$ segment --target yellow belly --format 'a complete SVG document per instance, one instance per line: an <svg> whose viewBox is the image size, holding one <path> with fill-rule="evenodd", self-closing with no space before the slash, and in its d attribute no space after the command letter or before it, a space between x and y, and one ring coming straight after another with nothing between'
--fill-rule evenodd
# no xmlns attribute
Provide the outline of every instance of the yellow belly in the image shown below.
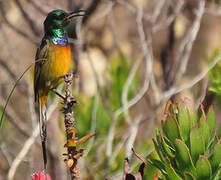
<svg viewBox="0 0 221 180"><path fill-rule="evenodd" d="M48 58L44 65L43 64L42 70L45 81L45 85L44 85L46 89L56 88L62 81L62 79L59 80L59 78L68 73L70 67L71 57L71 52L69 44L68 46L54 45L54 44L50 42L48 56Z"/></svg>

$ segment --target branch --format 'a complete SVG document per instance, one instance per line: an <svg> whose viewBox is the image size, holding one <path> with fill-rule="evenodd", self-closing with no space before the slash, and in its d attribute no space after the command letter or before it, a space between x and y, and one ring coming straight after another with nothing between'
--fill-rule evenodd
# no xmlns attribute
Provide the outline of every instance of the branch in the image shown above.
<svg viewBox="0 0 221 180"><path fill-rule="evenodd" d="M135 141L138 131L140 123L143 119L143 116L141 115L139 115L130 126L129 128L129 132L128 132L130 135L127 142L126 147L126 158L127 156L130 160L131 158L131 154L132 156L131 149L133 148Z"/></svg>
<svg viewBox="0 0 221 180"><path fill-rule="evenodd" d="M73 73L68 73L70 74L65 75L65 98L63 102L64 106L63 110L62 108L65 118L65 126L66 130L67 144L65 145L67 148L67 155L68 159L66 160L68 165L70 169L71 177L71 179L79 179L80 175L79 168L78 170L77 162L78 158L75 158L76 155L80 153L80 152L77 151L75 142L73 146L72 146L67 142L73 141L77 141L77 139L75 136L75 135L77 132L75 130L75 120L73 114L74 114L72 108L75 103L75 101L72 95L72 89L71 87L73 79ZM76 132L74 133L73 133L74 131Z"/></svg>
<svg viewBox="0 0 221 180"><path fill-rule="evenodd" d="M142 58L141 60L141 58L137 60L131 69L130 73L129 74L125 84L123 88L121 99L124 113L125 117L125 119L129 125L131 122L131 117L129 116L129 112L127 107L128 105L128 98L129 88L133 80L138 68L141 63Z"/></svg>
<svg viewBox="0 0 221 180"><path fill-rule="evenodd" d="M174 78L175 78L173 84L174 85L175 85L179 82L186 70L188 63L191 51L200 27L201 20L203 16L204 12L205 4L205 0L201 0L197 2L199 2L199 6L196 12L196 17L193 23L191 28L188 31L186 35L182 41L176 52L177 52L175 59L175 69L174 69L176 72L175 77L173 77L174 72L173 74L172 72L172 78ZM177 64L180 63L179 67L177 68L176 64Z"/></svg>
<svg viewBox="0 0 221 180"><path fill-rule="evenodd" d="M210 70L221 60L221 55L217 56L213 62L208 66L208 68L193 78L192 81L189 82L185 84L180 87L174 87L169 90L165 92L161 98L161 100L166 100L170 98L172 96L184 90L192 87L205 77Z"/></svg>
<svg viewBox="0 0 221 180"><path fill-rule="evenodd" d="M65 97L63 102L61 103L65 106L62 109L63 112L65 117L65 124L67 143L66 142L65 146L67 149L67 154L62 154L66 157L65 162L67 162L67 164L69 168L72 180L81 178L80 177L80 172L78 166L78 160L83 154L84 149L80 148L79 150L77 149L78 145L83 143L87 140L95 135L95 133L93 133L82 138L78 140L79 139L75 136L78 132L75 127L76 122L75 124L74 114L72 109L76 102L73 97L72 94L72 82L74 77L74 73L70 73L64 76L65 82Z"/></svg>
<svg viewBox="0 0 221 180"><path fill-rule="evenodd" d="M22 15L26 21L32 31L35 35L35 36L39 36L40 35L39 31L36 26L36 25L32 19L31 19L29 15L22 6L20 0L14 0L16 5L17 5L19 9L22 14Z"/></svg>
<svg viewBox="0 0 221 180"><path fill-rule="evenodd" d="M25 38L29 40L29 41L37 46L40 44L36 41L37 40L33 38L29 35L12 24L10 23L6 17L6 13L3 5L3 1L0 1L0 13L2 17L6 24L7 25L12 29Z"/></svg>
<svg viewBox="0 0 221 180"><path fill-rule="evenodd" d="M35 141L35 140L39 133L39 126L36 126L38 127L34 129L31 136L24 144L22 149L18 154L12 163L10 170L9 168L8 176L8 180L13 180L14 178L15 173L19 165L23 159L24 159L30 148Z"/></svg>
<svg viewBox="0 0 221 180"><path fill-rule="evenodd" d="M106 156L109 157L111 156L112 151L112 147L114 136L116 123L117 119L121 113L122 113L127 109L131 108L131 107L139 102L143 97L147 91L149 87L150 78L152 73L152 58L151 53L152 55L152 49L149 44L146 43L145 37L142 20L143 18L143 10L141 9L138 10L137 19L137 26L141 44L144 58L145 58L145 61L146 71L144 83L142 87L136 95L127 103L125 107L122 107L116 110L113 116L111 125L109 130L108 137L107 145L106 150Z"/></svg>
<svg viewBox="0 0 221 180"><path fill-rule="evenodd" d="M89 6L86 11L87 16L84 16L82 22L83 24L87 24L86 23L92 14L94 13L98 6L101 1L102 0L93 0Z"/></svg>
<svg viewBox="0 0 221 180"><path fill-rule="evenodd" d="M165 3L165 0L160 0L162 1L156 1L156 7L155 7L150 19L151 23L154 24L155 24L156 21L160 14Z"/></svg>
<svg viewBox="0 0 221 180"><path fill-rule="evenodd" d="M88 48L86 46L87 57L88 55L88 60L90 64L93 74L93 75L95 79L96 85L96 89L101 99L102 103L104 106L105 111L110 117L111 115L111 113L108 107L108 105L104 96L101 90L101 86L100 84L98 75L96 71L95 66L93 62L93 60L91 56Z"/></svg>
<svg viewBox="0 0 221 180"><path fill-rule="evenodd" d="M177 5L175 9L174 8L174 13L169 16L166 20L162 20L161 22L157 23L153 26L152 31L154 33L156 33L163 29L171 24L180 13L182 9L184 4L184 0L180 0Z"/></svg>

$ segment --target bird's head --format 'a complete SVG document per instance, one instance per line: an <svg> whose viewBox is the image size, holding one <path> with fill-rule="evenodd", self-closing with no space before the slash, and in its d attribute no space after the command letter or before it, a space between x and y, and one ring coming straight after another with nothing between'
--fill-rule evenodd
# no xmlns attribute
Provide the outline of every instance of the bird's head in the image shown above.
<svg viewBox="0 0 221 180"><path fill-rule="evenodd" d="M52 10L47 16L44 22L44 27L45 33L51 35L49 34L57 30L62 31L66 31L66 27L74 17L83 16L85 15L85 11L81 10L69 13L63 10Z"/></svg>

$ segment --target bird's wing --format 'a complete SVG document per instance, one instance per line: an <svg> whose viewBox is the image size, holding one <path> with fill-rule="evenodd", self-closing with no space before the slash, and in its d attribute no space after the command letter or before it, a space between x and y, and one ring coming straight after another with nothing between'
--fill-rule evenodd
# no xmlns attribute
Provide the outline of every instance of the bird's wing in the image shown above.
<svg viewBox="0 0 221 180"><path fill-rule="evenodd" d="M46 118L46 110L45 106L44 109L39 101L39 92L38 92L40 84L39 83L41 78L42 68L43 65L47 59L48 55L49 47L49 40L48 40L44 38L43 39L40 46L37 50L35 60L34 79L34 86L35 102L38 102L39 108L39 118L40 134L41 138L43 155L44 165L44 170L46 174L47 157L46 150L46 138L47 134L46 123L47 119Z"/></svg>
<svg viewBox="0 0 221 180"><path fill-rule="evenodd" d="M35 58L35 62L34 75L34 87L35 103L38 99L38 95L39 79L40 79L42 66L45 62L45 60L47 60L49 45L49 40L43 39L40 46L37 50Z"/></svg>

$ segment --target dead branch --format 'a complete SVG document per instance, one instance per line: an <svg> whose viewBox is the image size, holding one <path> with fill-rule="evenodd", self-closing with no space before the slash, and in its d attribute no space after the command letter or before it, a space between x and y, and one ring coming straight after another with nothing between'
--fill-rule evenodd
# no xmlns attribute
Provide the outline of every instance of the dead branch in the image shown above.
<svg viewBox="0 0 221 180"><path fill-rule="evenodd" d="M78 160L83 154L84 149L80 148L78 151L77 146L78 145L83 143L90 138L96 134L94 133L93 133L82 138L78 140L78 139L76 135L78 132L75 127L75 124L74 113L72 109L76 102L73 96L72 95L72 84L74 76L74 74L72 73L68 73L68 74L64 76L65 82L65 97L63 102L61 103L65 106L62 109L65 118L64 122L65 124L66 134L67 144L66 142L65 146L67 149L67 154L62 154L66 157L65 161L65 163L66 161L70 171L71 177L72 180L76 179L75 180L80 178L80 172L78 166Z"/></svg>

